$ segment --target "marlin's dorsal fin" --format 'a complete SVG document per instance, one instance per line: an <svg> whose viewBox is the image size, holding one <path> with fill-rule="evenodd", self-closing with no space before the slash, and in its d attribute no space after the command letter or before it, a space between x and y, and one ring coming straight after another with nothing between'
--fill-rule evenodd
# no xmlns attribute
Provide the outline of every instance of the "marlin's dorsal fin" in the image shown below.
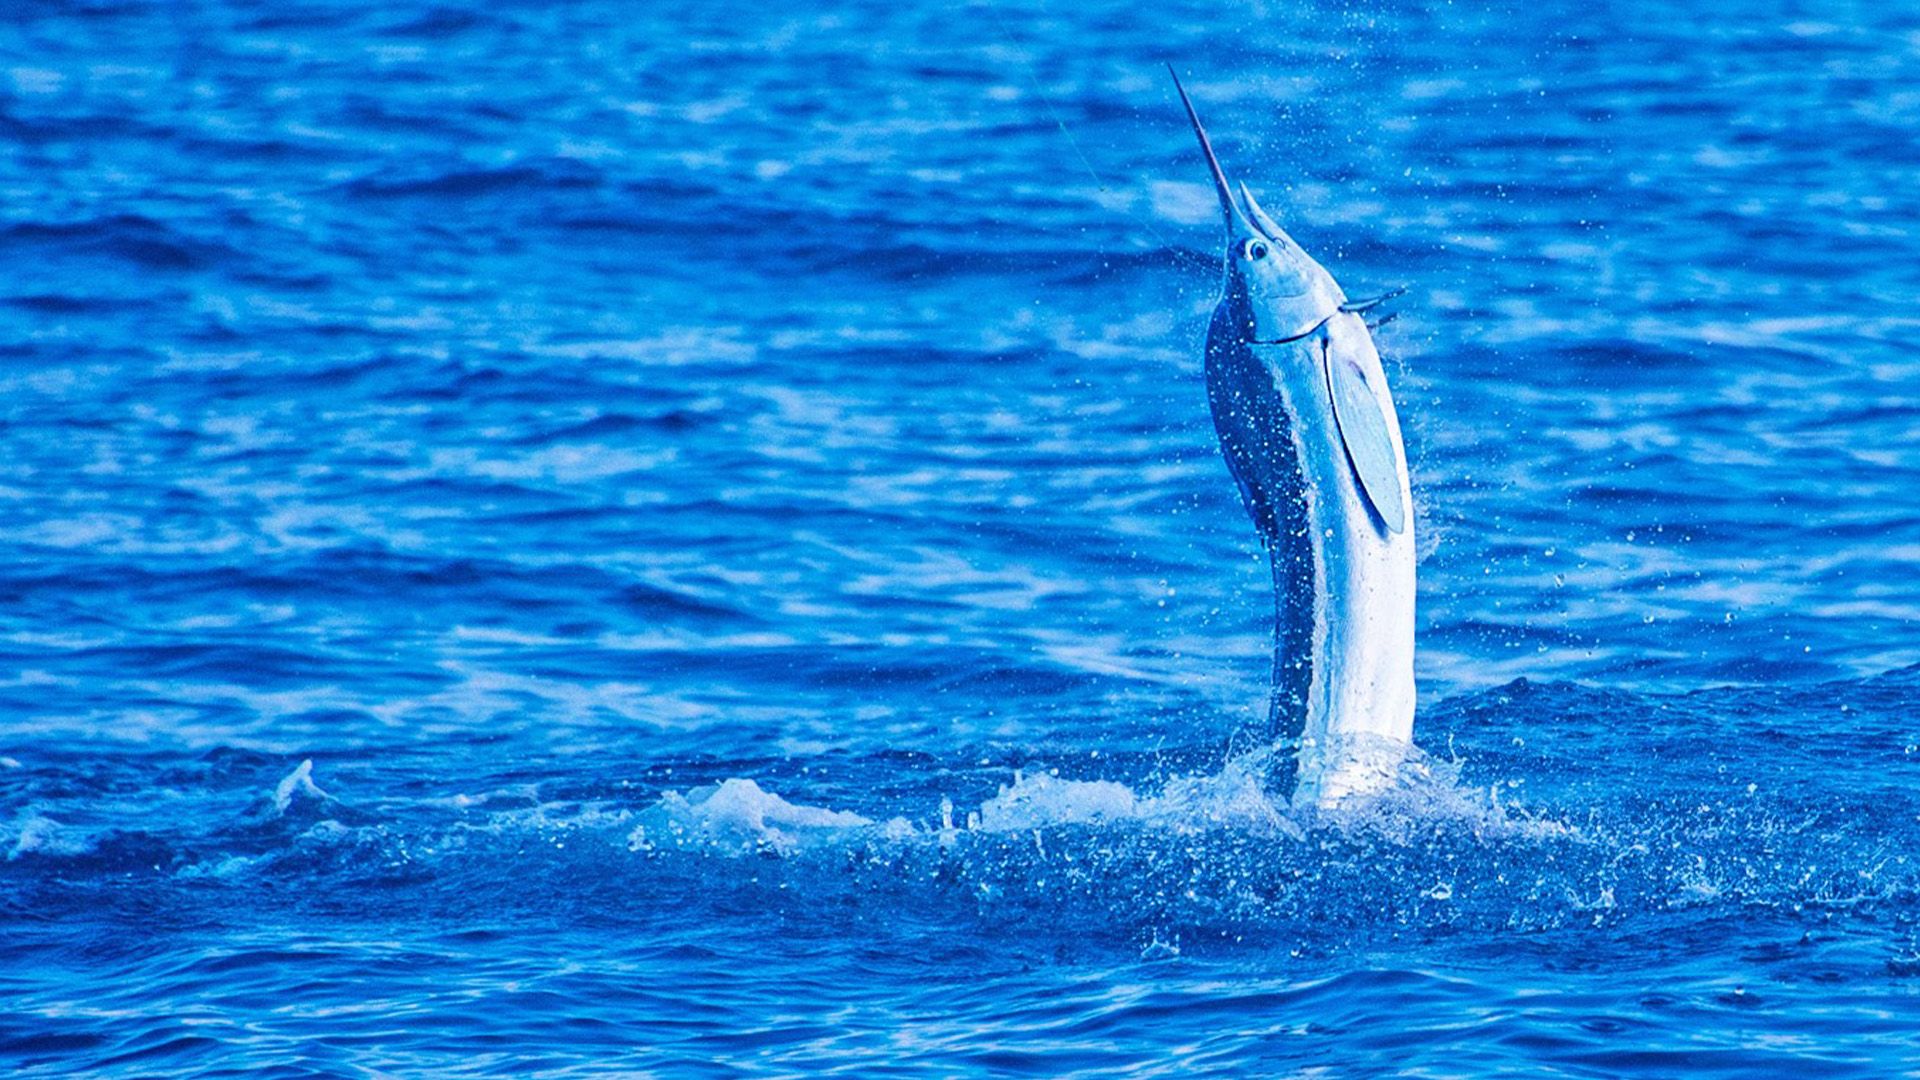
<svg viewBox="0 0 1920 1080"><path fill-rule="evenodd" d="M1402 295L1407 291L1406 287L1397 287L1377 296L1363 300L1346 302L1340 305L1340 311L1348 313L1359 313L1364 312L1386 301Z"/></svg>

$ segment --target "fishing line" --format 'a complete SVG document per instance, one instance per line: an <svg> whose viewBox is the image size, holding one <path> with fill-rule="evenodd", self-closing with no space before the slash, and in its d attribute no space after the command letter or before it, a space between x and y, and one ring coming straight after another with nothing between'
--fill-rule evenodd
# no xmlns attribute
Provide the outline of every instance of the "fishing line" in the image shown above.
<svg viewBox="0 0 1920 1080"><path fill-rule="evenodd" d="M1071 132L1051 98L1042 87L1033 71L1025 64L1016 64L1022 76L1060 132L1089 177L1102 194L1111 194L1114 189L1103 180ZM1180 246L1172 242L1149 221L1129 209L1120 211L1150 235L1173 259L1213 272L1218 271L1219 267L1190 255ZM1019 52L1020 46L1003 15L993 0L980 0L990 13L1000 32L1003 41L1012 51ZM1044 11L1046 5L1042 3L1037 7Z"/></svg>

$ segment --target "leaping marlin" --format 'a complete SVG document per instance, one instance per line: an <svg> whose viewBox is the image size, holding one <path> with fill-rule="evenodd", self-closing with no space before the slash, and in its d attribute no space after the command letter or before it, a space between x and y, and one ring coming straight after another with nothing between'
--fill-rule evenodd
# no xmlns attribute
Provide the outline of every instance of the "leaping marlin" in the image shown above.
<svg viewBox="0 0 1920 1080"><path fill-rule="evenodd" d="M1350 303L1338 283L1264 212L1244 185L1233 191L1177 74L1175 84L1207 161L1225 218L1227 234L1223 293L1211 319L1205 351L1206 389L1223 454L1270 557L1275 597L1274 661L1267 724L1251 730L1256 750L1272 753L1268 785L1300 805L1320 806L1385 786L1409 744L1415 703L1413 671L1415 564L1412 506L1402 436L1379 356L1361 313L1378 301Z"/></svg>

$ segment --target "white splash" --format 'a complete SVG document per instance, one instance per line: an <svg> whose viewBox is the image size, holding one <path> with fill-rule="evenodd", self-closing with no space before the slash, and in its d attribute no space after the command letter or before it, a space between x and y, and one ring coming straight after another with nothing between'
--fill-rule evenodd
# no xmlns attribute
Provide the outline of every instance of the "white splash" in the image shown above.
<svg viewBox="0 0 1920 1080"><path fill-rule="evenodd" d="M1298 838L1303 833L1287 814L1284 804L1263 791L1254 761L1246 757L1229 763L1218 775L1178 776L1165 782L1158 794L1140 795L1127 785L1112 781L1062 780L1049 773L1027 775L1016 771L1013 780L968 817L968 830L986 833L1016 832L1056 826L1131 823L1169 831L1195 833L1225 828L1260 835L1278 833Z"/></svg>
<svg viewBox="0 0 1920 1080"><path fill-rule="evenodd" d="M1187 836L1222 832L1260 839L1306 840L1310 829L1369 834L1390 842L1405 842L1440 823L1481 838L1567 836L1567 826L1501 804L1499 792L1460 788L1456 765L1428 760L1416 751L1403 757L1384 789L1367 796L1351 796L1330 807L1293 806L1263 788L1269 750L1230 760L1218 773L1174 776L1144 793L1120 781L1063 779L1054 772L1017 772L956 827L951 799L941 799L937 821L922 830L901 816L882 822L859 813L791 802L743 777L679 793L670 791L644 812L627 838L630 851L699 850L723 854L790 854L854 837L893 840L924 839L950 846L967 836L994 837L1033 833L1038 844L1042 830L1065 828L1131 828Z"/></svg>
<svg viewBox="0 0 1920 1080"><path fill-rule="evenodd" d="M860 814L792 803L762 788L752 779L732 778L715 785L694 789L683 794L670 792L644 814L627 839L629 850L646 851L662 847L707 849L742 854L763 851L789 855L820 839L842 835L851 830L878 829L884 836L901 837L916 831L902 818L880 825Z"/></svg>
<svg viewBox="0 0 1920 1080"><path fill-rule="evenodd" d="M73 829L61 822L35 813L26 813L16 817L13 821L0 828L0 838L11 833L13 842L6 858L9 863L29 854L64 856L86 853L91 845Z"/></svg>
<svg viewBox="0 0 1920 1080"><path fill-rule="evenodd" d="M273 798L276 815L285 814L291 807L296 796L304 796L323 801L332 797L316 785L312 778L313 764L312 759L305 759L289 774L280 781L276 787Z"/></svg>

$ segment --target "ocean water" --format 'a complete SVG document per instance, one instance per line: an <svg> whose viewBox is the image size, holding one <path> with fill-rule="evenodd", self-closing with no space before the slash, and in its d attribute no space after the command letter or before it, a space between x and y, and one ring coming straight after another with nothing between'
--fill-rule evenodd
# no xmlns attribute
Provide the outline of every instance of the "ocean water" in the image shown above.
<svg viewBox="0 0 1920 1080"><path fill-rule="evenodd" d="M1740 0L1725 5L978 1L973 3L174 4L100 1L17 6L0 39L0 1061L15 1076L1060 1076L1885 1076L1920 1069L1920 20L1906 4ZM1219 280L1217 206L1162 64L1180 67L1227 163L1356 296L1407 286L1380 338L1408 436L1421 541L1418 758L1380 800L1311 816L1273 802L1223 759L1234 725L1264 708L1270 610L1263 556L1214 444L1198 353Z"/></svg>

